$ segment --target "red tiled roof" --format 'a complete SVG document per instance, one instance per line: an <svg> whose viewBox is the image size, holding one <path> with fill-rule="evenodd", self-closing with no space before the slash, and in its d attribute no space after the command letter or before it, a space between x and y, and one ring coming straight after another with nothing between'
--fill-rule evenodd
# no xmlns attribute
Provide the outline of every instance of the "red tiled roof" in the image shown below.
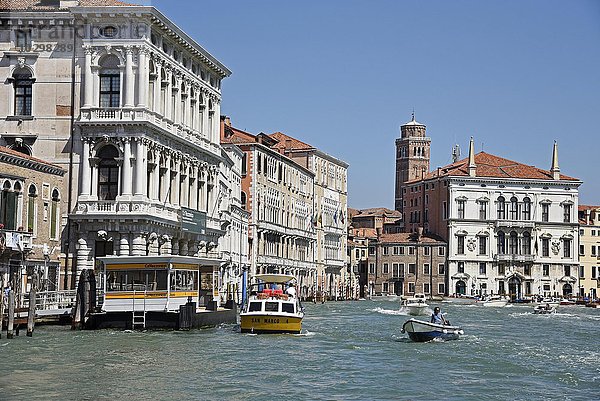
<svg viewBox="0 0 600 401"><path fill-rule="evenodd" d="M378 208L370 208L366 209L358 210L358 214L352 217L372 217L376 216L395 217L402 218L401 212L383 207Z"/></svg>
<svg viewBox="0 0 600 401"><path fill-rule="evenodd" d="M39 0L0 0L0 10L33 10L37 11L46 10L55 10L60 9L58 1L54 2L46 2ZM127 3L117 0L79 0L79 6L86 7L103 7L126 6L135 6L138 4Z"/></svg>
<svg viewBox="0 0 600 401"><path fill-rule="evenodd" d="M484 152L480 152L475 155L476 173L477 177L499 178L514 179L527 179L552 180L552 174L550 171L513 161ZM468 158L466 158L443 167L439 168L439 177L448 176L469 176L468 169ZM438 177L438 169L428 173L424 178L425 180ZM564 175L560 175L560 180L575 181L579 179ZM417 182L422 180L418 179L409 182Z"/></svg>
<svg viewBox="0 0 600 401"><path fill-rule="evenodd" d="M578 211L594 210L599 209L600 209L600 206L588 205L581 205L581 203L578 207Z"/></svg>
<svg viewBox="0 0 600 401"><path fill-rule="evenodd" d="M380 235L379 240L380 243L401 243L416 242L416 233L394 233L392 234L384 234ZM429 234L425 234L420 237L418 242L423 243L429 243L444 242L442 238Z"/></svg>
<svg viewBox="0 0 600 401"><path fill-rule="evenodd" d="M354 237L369 238L373 238L377 236L377 233L375 228L356 228L351 230Z"/></svg>
<svg viewBox="0 0 600 401"><path fill-rule="evenodd" d="M273 147L280 150L312 150L316 148L299 140L281 132L276 132L268 136L280 141Z"/></svg>
<svg viewBox="0 0 600 401"><path fill-rule="evenodd" d="M44 160L33 157L6 147L2 146L0 146L0 153L3 153L12 156L18 157L25 160L29 160L38 163L50 166L55 168L62 169L62 167L56 165L48 162Z"/></svg>

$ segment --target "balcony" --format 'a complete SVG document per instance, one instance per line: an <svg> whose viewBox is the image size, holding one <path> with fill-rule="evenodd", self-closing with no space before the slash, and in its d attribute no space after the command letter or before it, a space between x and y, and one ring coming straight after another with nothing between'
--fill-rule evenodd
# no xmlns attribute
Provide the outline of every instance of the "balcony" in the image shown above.
<svg viewBox="0 0 600 401"><path fill-rule="evenodd" d="M160 114L144 108L94 108L82 108L80 117L79 124L123 124L132 123L139 124L144 123L151 124L166 133L172 136L194 144L215 154L219 154L219 150L217 145L211 142L198 131L189 127L174 123Z"/></svg>
<svg viewBox="0 0 600 401"><path fill-rule="evenodd" d="M530 262L534 262L535 258L535 255L530 255L532 254L527 255L511 254L494 254L493 256L493 260L497 262L523 262L521 263Z"/></svg>
<svg viewBox="0 0 600 401"><path fill-rule="evenodd" d="M33 234L28 232L12 230L6 230L0 227L0 244L2 244L1 250L21 252L31 250L33 245ZM0 254L2 252L0 249Z"/></svg>
<svg viewBox="0 0 600 401"><path fill-rule="evenodd" d="M116 201L85 200L77 202L77 207L75 213L76 217L85 215L86 217L95 216L102 217L119 216L144 215L162 218L176 222L180 220L180 208L172 205L155 202L134 200L124 201Z"/></svg>
<svg viewBox="0 0 600 401"><path fill-rule="evenodd" d="M497 220L495 223L495 227L496 229L503 228L514 228L529 229L533 229L535 226L535 222L533 221L507 220Z"/></svg>

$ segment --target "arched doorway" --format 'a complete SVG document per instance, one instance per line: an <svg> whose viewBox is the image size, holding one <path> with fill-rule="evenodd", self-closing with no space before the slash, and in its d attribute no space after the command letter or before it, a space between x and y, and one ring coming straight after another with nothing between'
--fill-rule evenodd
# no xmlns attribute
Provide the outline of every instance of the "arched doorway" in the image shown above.
<svg viewBox="0 0 600 401"><path fill-rule="evenodd" d="M460 280L458 281L457 282L455 288L455 293L458 295L466 295L466 284L464 281Z"/></svg>
<svg viewBox="0 0 600 401"><path fill-rule="evenodd" d="M521 281L518 277L514 276L509 280L508 285L509 294L512 300L517 299L521 299L522 297L522 290Z"/></svg>
<svg viewBox="0 0 600 401"><path fill-rule="evenodd" d="M563 298L571 298L573 289L571 284L567 283L563 285L562 294Z"/></svg>

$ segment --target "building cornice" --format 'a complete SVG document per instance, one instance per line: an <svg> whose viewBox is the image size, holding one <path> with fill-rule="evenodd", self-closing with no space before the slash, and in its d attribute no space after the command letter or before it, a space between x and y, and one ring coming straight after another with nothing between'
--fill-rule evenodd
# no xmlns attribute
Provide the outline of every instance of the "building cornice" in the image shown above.
<svg viewBox="0 0 600 401"><path fill-rule="evenodd" d="M59 167L29 159L24 157L22 159L21 157L0 152L0 162L2 162L16 166L38 171L45 173L56 175L61 177L65 175L66 171Z"/></svg>

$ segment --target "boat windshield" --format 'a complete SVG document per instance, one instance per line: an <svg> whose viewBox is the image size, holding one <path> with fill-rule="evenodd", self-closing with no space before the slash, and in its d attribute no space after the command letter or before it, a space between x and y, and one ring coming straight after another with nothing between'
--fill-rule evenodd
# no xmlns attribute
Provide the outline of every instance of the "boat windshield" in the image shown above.
<svg viewBox="0 0 600 401"><path fill-rule="evenodd" d="M279 310L279 303L277 302L265 302L265 311L268 312L278 312Z"/></svg>
<svg viewBox="0 0 600 401"><path fill-rule="evenodd" d="M260 312L262 309L262 302L250 302L250 304L248 310L250 312Z"/></svg>
<svg viewBox="0 0 600 401"><path fill-rule="evenodd" d="M285 302L283 303L282 304L282 312L291 313L295 313L295 305L292 303Z"/></svg>

